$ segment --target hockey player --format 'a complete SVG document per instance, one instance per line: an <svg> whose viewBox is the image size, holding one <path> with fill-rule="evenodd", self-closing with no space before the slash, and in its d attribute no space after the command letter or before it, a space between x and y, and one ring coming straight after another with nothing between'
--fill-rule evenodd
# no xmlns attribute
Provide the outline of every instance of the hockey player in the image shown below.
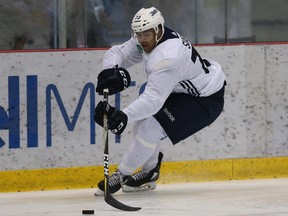
<svg viewBox="0 0 288 216"><path fill-rule="evenodd" d="M134 35L131 39L120 45L113 46L106 52L103 62L103 71L99 74L96 90L99 94L103 94L103 89L108 88L110 96L129 87L130 81L130 75L126 69L135 64L143 62L147 80L147 84L143 93L127 107L122 110L117 110L109 104L104 102L99 102L95 109L94 120L103 127L103 114L106 113L108 117L108 129L115 134L121 134L128 123L134 123L133 134L133 140L128 150L119 165L117 171L109 177L110 192L115 193L123 186L138 190L144 186L154 190L156 183L159 176L162 154L160 150L160 141L167 136L174 145L209 125L219 116L223 109L224 101L225 76L219 63L211 59L202 58L190 42L178 33L164 26L164 19L160 11L154 7L140 9L134 17L131 25ZM99 191L104 191L104 180L98 183ZM134 173L137 169L142 167L139 172Z"/></svg>

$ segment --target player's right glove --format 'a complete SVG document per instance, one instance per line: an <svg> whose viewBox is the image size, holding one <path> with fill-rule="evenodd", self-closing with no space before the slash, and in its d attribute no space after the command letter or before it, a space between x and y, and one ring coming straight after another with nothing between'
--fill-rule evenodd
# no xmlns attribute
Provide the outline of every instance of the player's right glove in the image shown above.
<svg viewBox="0 0 288 216"><path fill-rule="evenodd" d="M123 132L127 125L128 119L127 115L123 112L120 110L116 110L115 107L111 106L110 104L106 102L100 101L97 105L94 112L94 119L96 123L103 127L103 115L106 114L108 119L108 129L111 130L112 133L119 135Z"/></svg>
<svg viewBox="0 0 288 216"><path fill-rule="evenodd" d="M103 70L98 76L98 80L97 84L96 91L98 94L103 95L103 90L105 89L109 89L109 95L112 95L125 89L129 87L131 80L130 76L127 70L121 67L117 67L119 66L117 64L115 67Z"/></svg>

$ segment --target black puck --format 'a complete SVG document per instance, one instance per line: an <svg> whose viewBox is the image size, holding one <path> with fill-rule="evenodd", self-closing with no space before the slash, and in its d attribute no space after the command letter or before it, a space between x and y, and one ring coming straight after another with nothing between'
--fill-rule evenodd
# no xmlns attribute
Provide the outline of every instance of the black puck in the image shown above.
<svg viewBox="0 0 288 216"><path fill-rule="evenodd" d="M94 210L82 210L82 214L94 214Z"/></svg>

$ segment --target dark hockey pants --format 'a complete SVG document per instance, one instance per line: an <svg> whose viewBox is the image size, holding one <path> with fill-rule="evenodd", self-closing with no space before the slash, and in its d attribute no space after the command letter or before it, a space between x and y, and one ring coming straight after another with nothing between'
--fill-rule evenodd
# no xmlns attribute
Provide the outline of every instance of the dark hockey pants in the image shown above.
<svg viewBox="0 0 288 216"><path fill-rule="evenodd" d="M172 93L168 98L161 109L157 112L154 116L163 128L169 138L173 144L177 144L179 141L183 140L188 137L214 122L221 113L223 109L224 103L224 99L225 83L224 86L217 92L210 96L206 97L195 97L187 94L181 93Z"/></svg>

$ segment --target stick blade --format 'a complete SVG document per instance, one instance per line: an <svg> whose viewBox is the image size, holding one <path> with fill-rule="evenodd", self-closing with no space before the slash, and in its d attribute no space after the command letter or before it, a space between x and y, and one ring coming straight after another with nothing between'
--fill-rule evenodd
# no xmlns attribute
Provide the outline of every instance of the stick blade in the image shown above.
<svg viewBox="0 0 288 216"><path fill-rule="evenodd" d="M111 206L117 209L125 211L138 211L142 208L140 207L136 207L128 206L120 202L114 198L113 198L111 194L107 193L109 194L106 194L105 198L105 202Z"/></svg>

